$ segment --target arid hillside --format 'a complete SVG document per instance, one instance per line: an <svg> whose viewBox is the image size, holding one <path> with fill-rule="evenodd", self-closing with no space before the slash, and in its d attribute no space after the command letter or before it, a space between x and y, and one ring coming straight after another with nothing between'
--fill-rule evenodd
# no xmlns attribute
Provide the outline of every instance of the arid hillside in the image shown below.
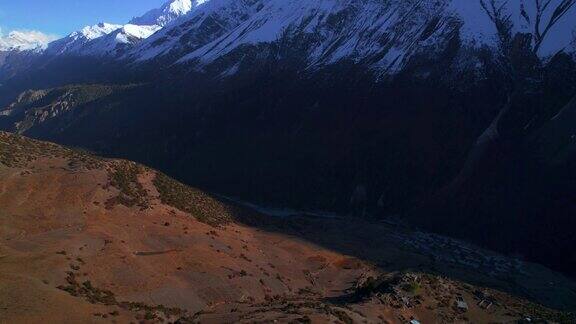
<svg viewBox="0 0 576 324"><path fill-rule="evenodd" d="M570 280L541 266L510 259L457 241L410 230L393 224L303 215L282 218L265 215L181 184L154 170L128 161L99 158L86 153L6 133L0 133L0 323L155 323L160 322L245 323L407 323L414 319L424 323L478 322L509 323L528 318L570 323L576 322L573 314L554 310L576 310L576 285Z"/></svg>

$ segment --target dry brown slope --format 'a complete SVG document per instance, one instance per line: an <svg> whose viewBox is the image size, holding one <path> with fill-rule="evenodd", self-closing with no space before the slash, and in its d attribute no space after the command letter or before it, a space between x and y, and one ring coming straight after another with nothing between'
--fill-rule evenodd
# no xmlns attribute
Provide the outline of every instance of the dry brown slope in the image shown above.
<svg viewBox="0 0 576 324"><path fill-rule="evenodd" d="M155 171L132 162L103 159L48 143L44 143L0 132L0 323L158 322L163 320L187 322L292 322L380 322L401 323L412 317L428 322L441 322L471 318L477 322L490 321L506 322L522 316L522 305L532 305L502 294L494 294L500 303L488 311L475 305L474 288L457 282L428 275L386 274L368 263L326 249L292 236L250 228L234 221L237 216L245 211L181 184ZM391 281L380 281L377 290L369 283L361 299L350 301L342 298L371 277L391 276ZM472 307L467 314L458 313L453 306L455 295L462 295Z"/></svg>

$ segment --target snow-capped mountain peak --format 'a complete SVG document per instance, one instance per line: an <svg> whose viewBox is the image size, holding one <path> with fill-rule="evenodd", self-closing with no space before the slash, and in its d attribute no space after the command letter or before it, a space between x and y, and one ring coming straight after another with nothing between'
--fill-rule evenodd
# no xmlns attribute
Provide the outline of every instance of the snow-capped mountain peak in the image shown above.
<svg viewBox="0 0 576 324"><path fill-rule="evenodd" d="M8 35L4 37L0 34L0 52L11 51L20 51L41 50L45 49L50 41L54 40L54 37L45 34L37 31L11 31Z"/></svg>
<svg viewBox="0 0 576 324"><path fill-rule="evenodd" d="M74 32L69 36L76 39L81 38L88 40L92 40L101 37L110 33L122 27L122 25L113 24L105 23L99 23L92 26L87 26L80 30L81 31Z"/></svg>
<svg viewBox="0 0 576 324"><path fill-rule="evenodd" d="M123 25L104 23L85 27L78 31L72 33L66 37L50 44L47 53L54 55L70 54L88 56L115 56L124 51L142 40L147 38L168 24L191 11L194 7L202 4L209 0L171 0L159 8L150 11L138 18L134 18L127 24Z"/></svg>
<svg viewBox="0 0 576 324"><path fill-rule="evenodd" d="M124 44L130 43L130 39L133 38L139 39L143 39L147 38L160 29L162 28L157 25L149 25L151 26L146 25L140 26L142 25L125 24L119 31L116 36L116 40L121 43L126 43Z"/></svg>
<svg viewBox="0 0 576 324"><path fill-rule="evenodd" d="M127 24L110 33L86 43L77 54L88 56L109 56L113 57L118 55L135 44L148 37L160 29L162 28L157 25L144 26Z"/></svg>
<svg viewBox="0 0 576 324"><path fill-rule="evenodd" d="M210 0L171 0L163 5L162 7L155 9L149 11L140 17L134 18L130 21L130 24L139 25L155 25L164 26L178 18L190 12L193 8L202 4Z"/></svg>
<svg viewBox="0 0 576 324"><path fill-rule="evenodd" d="M107 23L100 23L91 26L87 26L78 31L72 33L66 37L50 43L46 51L48 53L52 55L58 55L68 53L78 53L82 51L83 46L94 40L111 33L123 27L122 25L111 24Z"/></svg>

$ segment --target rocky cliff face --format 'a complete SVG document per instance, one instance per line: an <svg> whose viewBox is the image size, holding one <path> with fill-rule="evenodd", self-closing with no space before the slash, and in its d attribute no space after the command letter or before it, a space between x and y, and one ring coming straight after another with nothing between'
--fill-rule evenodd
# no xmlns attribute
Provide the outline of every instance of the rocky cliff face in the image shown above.
<svg viewBox="0 0 576 324"><path fill-rule="evenodd" d="M128 87L93 85L87 85L85 86L73 86L44 90L29 90L21 94L15 102L0 110L0 116L4 117L3 123L7 130L17 133L23 134L35 128L42 128L43 125L51 121L58 122L61 126L59 127L53 126L55 131L66 125L66 120L73 118L69 115L72 114L76 108L85 108L115 93L130 88ZM76 117L83 112L77 112Z"/></svg>

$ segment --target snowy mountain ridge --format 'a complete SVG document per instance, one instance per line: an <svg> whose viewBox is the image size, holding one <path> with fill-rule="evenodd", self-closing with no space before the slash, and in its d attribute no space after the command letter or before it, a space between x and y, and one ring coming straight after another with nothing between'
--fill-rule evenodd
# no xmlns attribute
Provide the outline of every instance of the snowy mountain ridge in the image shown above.
<svg viewBox="0 0 576 324"><path fill-rule="evenodd" d="M289 42L300 42L300 39L309 39L310 46L306 55L310 65L329 64L348 58L356 62L368 61L372 64L381 68L396 70L404 58L417 50L415 42L419 39L433 43L442 42L443 35L450 32L449 27L456 22L449 17L441 17L441 11L445 8L443 3L422 3L411 6L405 6L400 3L391 1L387 3L375 1L328 1L306 2L296 0L288 1L273 0L265 4L263 8L233 31L197 50L182 57L178 62L184 62L198 58L204 62L210 62L243 46L277 42L283 38ZM431 27L429 35L423 35L423 29L437 17L441 20L437 25Z"/></svg>
<svg viewBox="0 0 576 324"><path fill-rule="evenodd" d="M128 48L147 38L171 22L188 13L197 3L201 3L206 0L171 0L163 5L161 8L152 10L140 17L132 19L129 23L124 25L104 23L85 27L79 31L74 32L64 38L49 44L46 53L50 55L62 55L99 56L113 57L117 56Z"/></svg>
<svg viewBox="0 0 576 324"><path fill-rule="evenodd" d="M173 1L165 3L162 7L151 10L139 17L134 18L128 23L135 25L152 25L165 26L176 19L188 13L195 7L209 0L173 0Z"/></svg>
<svg viewBox="0 0 576 324"><path fill-rule="evenodd" d="M274 51L268 55L282 57L297 48L311 67L335 63L341 60L351 60L357 63L364 63L384 71L395 71L401 68L406 61L419 53L437 53L447 48L449 42L457 33L466 45L475 47L484 46L495 47L497 41L495 25L481 6L481 0L440 0L436 1L398 0L320 0L316 1L296 0L211 0L190 13L177 24L169 26L133 48L125 58L140 62L169 58L175 64L196 62L202 65L209 64L238 50L252 48L264 47ZM570 48L572 32L576 27L576 7L572 9L555 27L538 53L542 56L552 55L561 50ZM513 1L508 3L506 11L509 15L515 31L532 32L535 27L524 19L523 13L533 14L533 5ZM553 6L562 0L552 0Z"/></svg>
<svg viewBox="0 0 576 324"><path fill-rule="evenodd" d="M72 33L65 37L49 44L46 53L52 55L59 55L69 53L80 53L85 45L94 40L109 34L116 30L122 28L122 25L104 23L100 23L92 26L87 26L80 30Z"/></svg>
<svg viewBox="0 0 576 324"><path fill-rule="evenodd" d="M46 46L36 44L14 47L23 50L33 48L53 56L67 55L103 57L141 64L152 64L160 60L164 66L180 64L208 65L235 53L256 50L259 56L277 59L290 56L305 61L308 67L326 66L344 60L366 65L386 73L393 73L403 68L410 59L421 54L434 56L448 49L454 39L458 39L466 46L474 48L485 46L496 47L497 35L495 26L481 4L482 0L220 0L171 0L159 8L151 10L125 25L102 23L84 28ZM572 8L551 30L537 53L543 57L550 56L562 50L573 51L576 45L576 8ZM535 21L526 18L535 15L533 2L509 1L504 8L516 32L535 33ZM232 69L239 62L237 58L226 68ZM550 11L541 16L543 20L551 19ZM551 0L552 8L563 0ZM0 48L8 46L0 41Z"/></svg>
<svg viewBox="0 0 576 324"><path fill-rule="evenodd" d="M142 26L138 25L126 24L105 35L96 38L87 43L83 44L75 54L87 56L116 57L120 53L141 41L162 28L157 25L148 25Z"/></svg>

